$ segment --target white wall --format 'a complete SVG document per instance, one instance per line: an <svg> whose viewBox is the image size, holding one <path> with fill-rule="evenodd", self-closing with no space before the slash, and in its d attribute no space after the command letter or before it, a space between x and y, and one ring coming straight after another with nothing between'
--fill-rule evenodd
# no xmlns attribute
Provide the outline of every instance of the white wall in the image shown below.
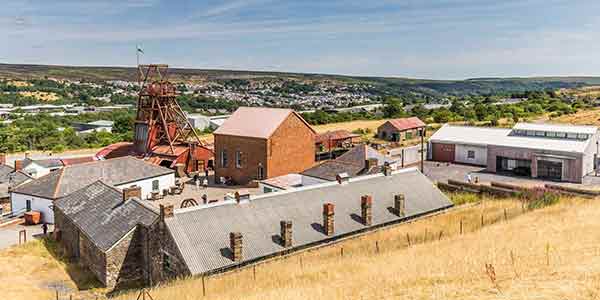
<svg viewBox="0 0 600 300"><path fill-rule="evenodd" d="M129 187L135 185L142 187L142 199L148 199L148 197L152 191L152 182L155 180L159 180L159 190L161 193L163 189L167 189L175 185L175 177L174 173L169 174L151 178L148 178L140 181L132 182L125 184L115 186L119 188Z"/></svg>
<svg viewBox="0 0 600 300"><path fill-rule="evenodd" d="M485 166L487 165L487 147L479 146L466 145L456 144L455 147L455 162ZM468 158L468 151L475 151L475 158L473 159Z"/></svg>
<svg viewBox="0 0 600 300"><path fill-rule="evenodd" d="M591 138L586 149L582 159L582 172L583 176L584 176L593 172L594 172L594 155L598 150L598 145L596 144L598 141L598 134L594 134Z"/></svg>
<svg viewBox="0 0 600 300"><path fill-rule="evenodd" d="M41 212L42 222L50 223L53 224L54 222L53 209L52 210L53 201L48 199L39 197L16 193L12 192L11 195L11 208L13 213L26 209L27 200L31 200L31 210Z"/></svg>
<svg viewBox="0 0 600 300"><path fill-rule="evenodd" d="M51 172L51 169L39 165L34 162L22 169L23 173L24 172L35 178L38 178L42 176L46 175ZM55 167L57 168L53 168L53 170L60 169L60 167Z"/></svg>

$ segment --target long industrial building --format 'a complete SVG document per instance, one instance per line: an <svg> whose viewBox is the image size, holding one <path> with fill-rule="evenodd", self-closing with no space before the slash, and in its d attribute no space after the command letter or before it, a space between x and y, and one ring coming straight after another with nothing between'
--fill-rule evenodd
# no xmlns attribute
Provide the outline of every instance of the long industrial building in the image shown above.
<svg viewBox="0 0 600 300"><path fill-rule="evenodd" d="M581 183L585 176L595 171L598 152L598 128L594 126L586 126L522 123L518 123L512 128L499 128L447 125L442 126L430 139L430 159L442 162L450 162L485 166L487 171L491 172L516 175L558 181Z"/></svg>

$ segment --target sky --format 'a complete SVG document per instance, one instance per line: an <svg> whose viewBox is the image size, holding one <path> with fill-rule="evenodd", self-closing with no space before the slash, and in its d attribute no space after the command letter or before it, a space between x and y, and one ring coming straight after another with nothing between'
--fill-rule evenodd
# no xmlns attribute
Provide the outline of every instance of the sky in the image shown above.
<svg viewBox="0 0 600 300"><path fill-rule="evenodd" d="M600 0L368 0L220 0L188 0L0 0L0 63L13 63L68 65L132 66L136 64L136 44L144 50L141 63L166 63L174 67L273 71L443 79L459 79L479 77L554 76L600 76Z"/></svg>

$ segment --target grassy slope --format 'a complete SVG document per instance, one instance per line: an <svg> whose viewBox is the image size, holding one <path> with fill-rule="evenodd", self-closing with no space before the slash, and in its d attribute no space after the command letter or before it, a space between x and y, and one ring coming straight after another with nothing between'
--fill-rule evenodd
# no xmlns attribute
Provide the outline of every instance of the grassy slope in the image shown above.
<svg viewBox="0 0 600 300"><path fill-rule="evenodd" d="M482 208L477 206L460 214L448 214L407 226L401 226L327 248L260 265L256 269L256 282L251 268L207 280L207 299L391 299L588 299L597 298L600 294L600 237L597 233L600 229L600 203L592 201L572 200L543 209L460 236L456 235L458 218L479 217ZM150 292L155 299L202 299L202 282L198 279L178 281ZM410 232L415 241L423 238L415 234L429 230L429 239L443 229L446 238L406 248L405 233ZM509 215L519 210L511 201L487 203L486 217L504 206L509 207ZM486 273L486 264L492 264L496 276L495 284ZM382 253L374 254L374 241L379 241ZM478 222L465 223L465 228L478 227ZM339 258L340 246L345 247L344 258Z"/></svg>

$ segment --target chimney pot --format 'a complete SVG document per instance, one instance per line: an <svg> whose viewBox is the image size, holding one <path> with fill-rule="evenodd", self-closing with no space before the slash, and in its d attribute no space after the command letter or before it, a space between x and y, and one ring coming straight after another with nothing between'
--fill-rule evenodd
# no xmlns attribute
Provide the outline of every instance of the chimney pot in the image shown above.
<svg viewBox="0 0 600 300"><path fill-rule="evenodd" d="M6 165L6 153L0 153L0 165Z"/></svg>
<svg viewBox="0 0 600 300"><path fill-rule="evenodd" d="M230 237L230 249L232 252L232 259L234 262L238 262L242 260L243 251L243 237L242 233L238 232L230 232L229 239Z"/></svg>
<svg viewBox="0 0 600 300"><path fill-rule="evenodd" d="M250 200L250 194L248 190L240 190L235 192L235 198L237 203L239 203L246 202Z"/></svg>
<svg viewBox="0 0 600 300"><path fill-rule="evenodd" d="M386 176L390 176L392 173L392 169L389 163L386 162L384 165L383 170L384 175Z"/></svg>
<svg viewBox="0 0 600 300"><path fill-rule="evenodd" d="M337 180L339 184L344 184L349 182L350 176L349 177L348 173L344 172L336 175L336 180Z"/></svg>
<svg viewBox="0 0 600 300"><path fill-rule="evenodd" d="M366 170L370 170L370 169L375 167L378 166L378 159L376 158L368 158L365 162L365 166Z"/></svg>
<svg viewBox="0 0 600 300"><path fill-rule="evenodd" d="M132 187L127 187L122 190L122 200L125 201L130 200L128 199L135 198L142 199L141 187L139 186L130 186Z"/></svg>
<svg viewBox="0 0 600 300"><path fill-rule="evenodd" d="M361 215L363 222L364 226L371 226L372 224L372 196L368 195L363 195L361 198Z"/></svg>
<svg viewBox="0 0 600 300"><path fill-rule="evenodd" d="M330 203L325 203L323 206L323 227L326 235L330 236L334 234L334 204Z"/></svg>
<svg viewBox="0 0 600 300"><path fill-rule="evenodd" d="M172 205L162 205L161 203L160 208L160 217L164 222L164 219L170 218L174 216L174 206Z"/></svg>
<svg viewBox="0 0 600 300"><path fill-rule="evenodd" d="M405 198L404 194L398 194L394 196L394 209L396 213L399 217L405 217L406 214L405 209Z"/></svg>

